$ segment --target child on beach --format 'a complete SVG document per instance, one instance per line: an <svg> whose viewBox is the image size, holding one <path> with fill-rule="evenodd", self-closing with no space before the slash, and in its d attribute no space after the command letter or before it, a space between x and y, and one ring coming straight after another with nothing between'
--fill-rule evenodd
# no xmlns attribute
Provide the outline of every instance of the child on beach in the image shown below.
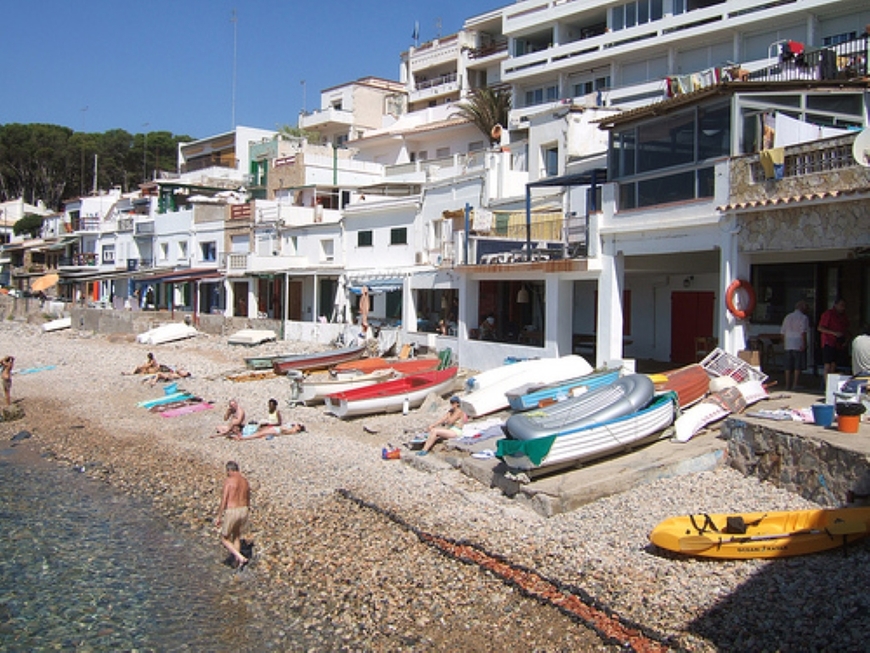
<svg viewBox="0 0 870 653"><path fill-rule="evenodd" d="M10 356L5 356L0 362L0 380L2 384L5 397L5 401L7 406L11 405L12 370L14 363L14 357Z"/></svg>

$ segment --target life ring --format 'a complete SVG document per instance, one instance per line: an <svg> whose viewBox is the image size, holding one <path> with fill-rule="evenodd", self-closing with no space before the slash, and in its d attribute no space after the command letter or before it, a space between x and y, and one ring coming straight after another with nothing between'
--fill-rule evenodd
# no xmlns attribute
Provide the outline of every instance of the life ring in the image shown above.
<svg viewBox="0 0 870 653"><path fill-rule="evenodd" d="M755 292L751 285L747 280L735 279L726 290L725 301L728 311L738 319L743 320L747 319L754 311L756 304L756 297ZM747 294L747 302L745 308L739 310L735 305L734 300L736 293L740 288Z"/></svg>

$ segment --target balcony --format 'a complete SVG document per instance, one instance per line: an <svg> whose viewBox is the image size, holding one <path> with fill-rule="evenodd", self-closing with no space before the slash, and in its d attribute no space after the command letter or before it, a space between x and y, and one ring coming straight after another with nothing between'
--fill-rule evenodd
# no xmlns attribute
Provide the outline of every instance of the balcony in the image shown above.
<svg viewBox="0 0 870 653"><path fill-rule="evenodd" d="M117 232L121 233L124 232L133 232L134 228L134 222L133 218L119 218L117 221Z"/></svg>
<svg viewBox="0 0 870 653"><path fill-rule="evenodd" d="M802 46L799 55L788 51L787 42L772 45L771 47L779 46L785 50L779 57L779 61L773 65L761 68L749 73L746 78L750 81L779 81L812 80L818 81L829 80L849 80L868 76L868 63L867 58L868 34L857 39L826 48L803 51Z"/></svg>
<svg viewBox="0 0 870 653"><path fill-rule="evenodd" d="M134 224L134 235L137 237L141 236L148 237L152 237L155 231L154 220L149 220L147 221L139 221Z"/></svg>
<svg viewBox="0 0 870 653"><path fill-rule="evenodd" d="M409 94L409 98L410 102L414 103L444 95L459 92L461 86L460 81L456 72L452 72L447 74L441 75L431 80L426 80L415 82L415 88Z"/></svg>
<svg viewBox="0 0 870 653"><path fill-rule="evenodd" d="M349 111L329 107L300 116L299 123L301 129L316 130L327 125L341 125L352 126L354 123L354 114Z"/></svg>
<svg viewBox="0 0 870 653"><path fill-rule="evenodd" d="M226 272L228 276L241 276L249 274L278 273L294 269L305 269L309 267L309 262L305 256L288 256L280 255L266 256L248 252L243 253L237 252L231 252L226 255Z"/></svg>
<svg viewBox="0 0 870 653"><path fill-rule="evenodd" d="M99 217L81 217L83 218L73 219L71 223L73 232L99 232L101 220Z"/></svg>

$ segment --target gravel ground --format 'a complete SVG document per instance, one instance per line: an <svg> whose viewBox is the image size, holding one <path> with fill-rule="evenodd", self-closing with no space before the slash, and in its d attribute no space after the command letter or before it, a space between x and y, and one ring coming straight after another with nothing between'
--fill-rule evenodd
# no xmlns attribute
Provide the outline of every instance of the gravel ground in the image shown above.
<svg viewBox="0 0 870 653"><path fill-rule="evenodd" d="M0 324L0 355L14 354L18 370L52 365L56 368L14 377L13 394L27 415L22 421L0 423L0 436L8 438L24 428L34 433L33 442L55 458L136 495L147 496L177 524L215 542L215 557L223 555L211 522L218 502L225 460L236 459L253 487L253 516L247 536L254 544L254 560L237 578L251 587L251 600L309 637L303 642L274 642L276 648L307 650L506 650L517 646L536 651L588 651L680 649L695 651L863 650L863 625L870 612L865 588L870 580L870 550L863 542L847 551L775 561L704 561L659 552L648 544L647 534L660 520L676 514L812 508L806 500L728 469L657 481L548 519L438 462L439 453L424 460L381 461L380 448L422 428L447 407L443 398L431 398L410 416L386 415L342 421L324 413L322 407L287 407L288 381L281 377L241 383L227 380L226 373L243 368L243 356L307 350L286 342L243 348L227 345L225 338L202 335L190 340L149 348L128 337L107 337L72 331L44 334L37 326L11 321ZM179 386L215 403L215 409L168 419L135 406L162 393L138 377L121 375L143 362L150 349L161 363L184 366L194 374ZM253 419L265 418L267 398L278 397L285 421L301 421L309 429L303 434L246 442L210 438L229 398L237 398Z"/></svg>

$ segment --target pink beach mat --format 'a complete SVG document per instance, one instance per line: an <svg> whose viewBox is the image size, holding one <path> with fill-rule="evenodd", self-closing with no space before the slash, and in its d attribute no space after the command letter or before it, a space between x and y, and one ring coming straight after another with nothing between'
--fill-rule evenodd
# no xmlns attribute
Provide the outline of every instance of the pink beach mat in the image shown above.
<svg viewBox="0 0 870 653"><path fill-rule="evenodd" d="M160 413L163 417L174 417L187 414L199 412L213 408L212 404L205 402L201 402L167 410Z"/></svg>

